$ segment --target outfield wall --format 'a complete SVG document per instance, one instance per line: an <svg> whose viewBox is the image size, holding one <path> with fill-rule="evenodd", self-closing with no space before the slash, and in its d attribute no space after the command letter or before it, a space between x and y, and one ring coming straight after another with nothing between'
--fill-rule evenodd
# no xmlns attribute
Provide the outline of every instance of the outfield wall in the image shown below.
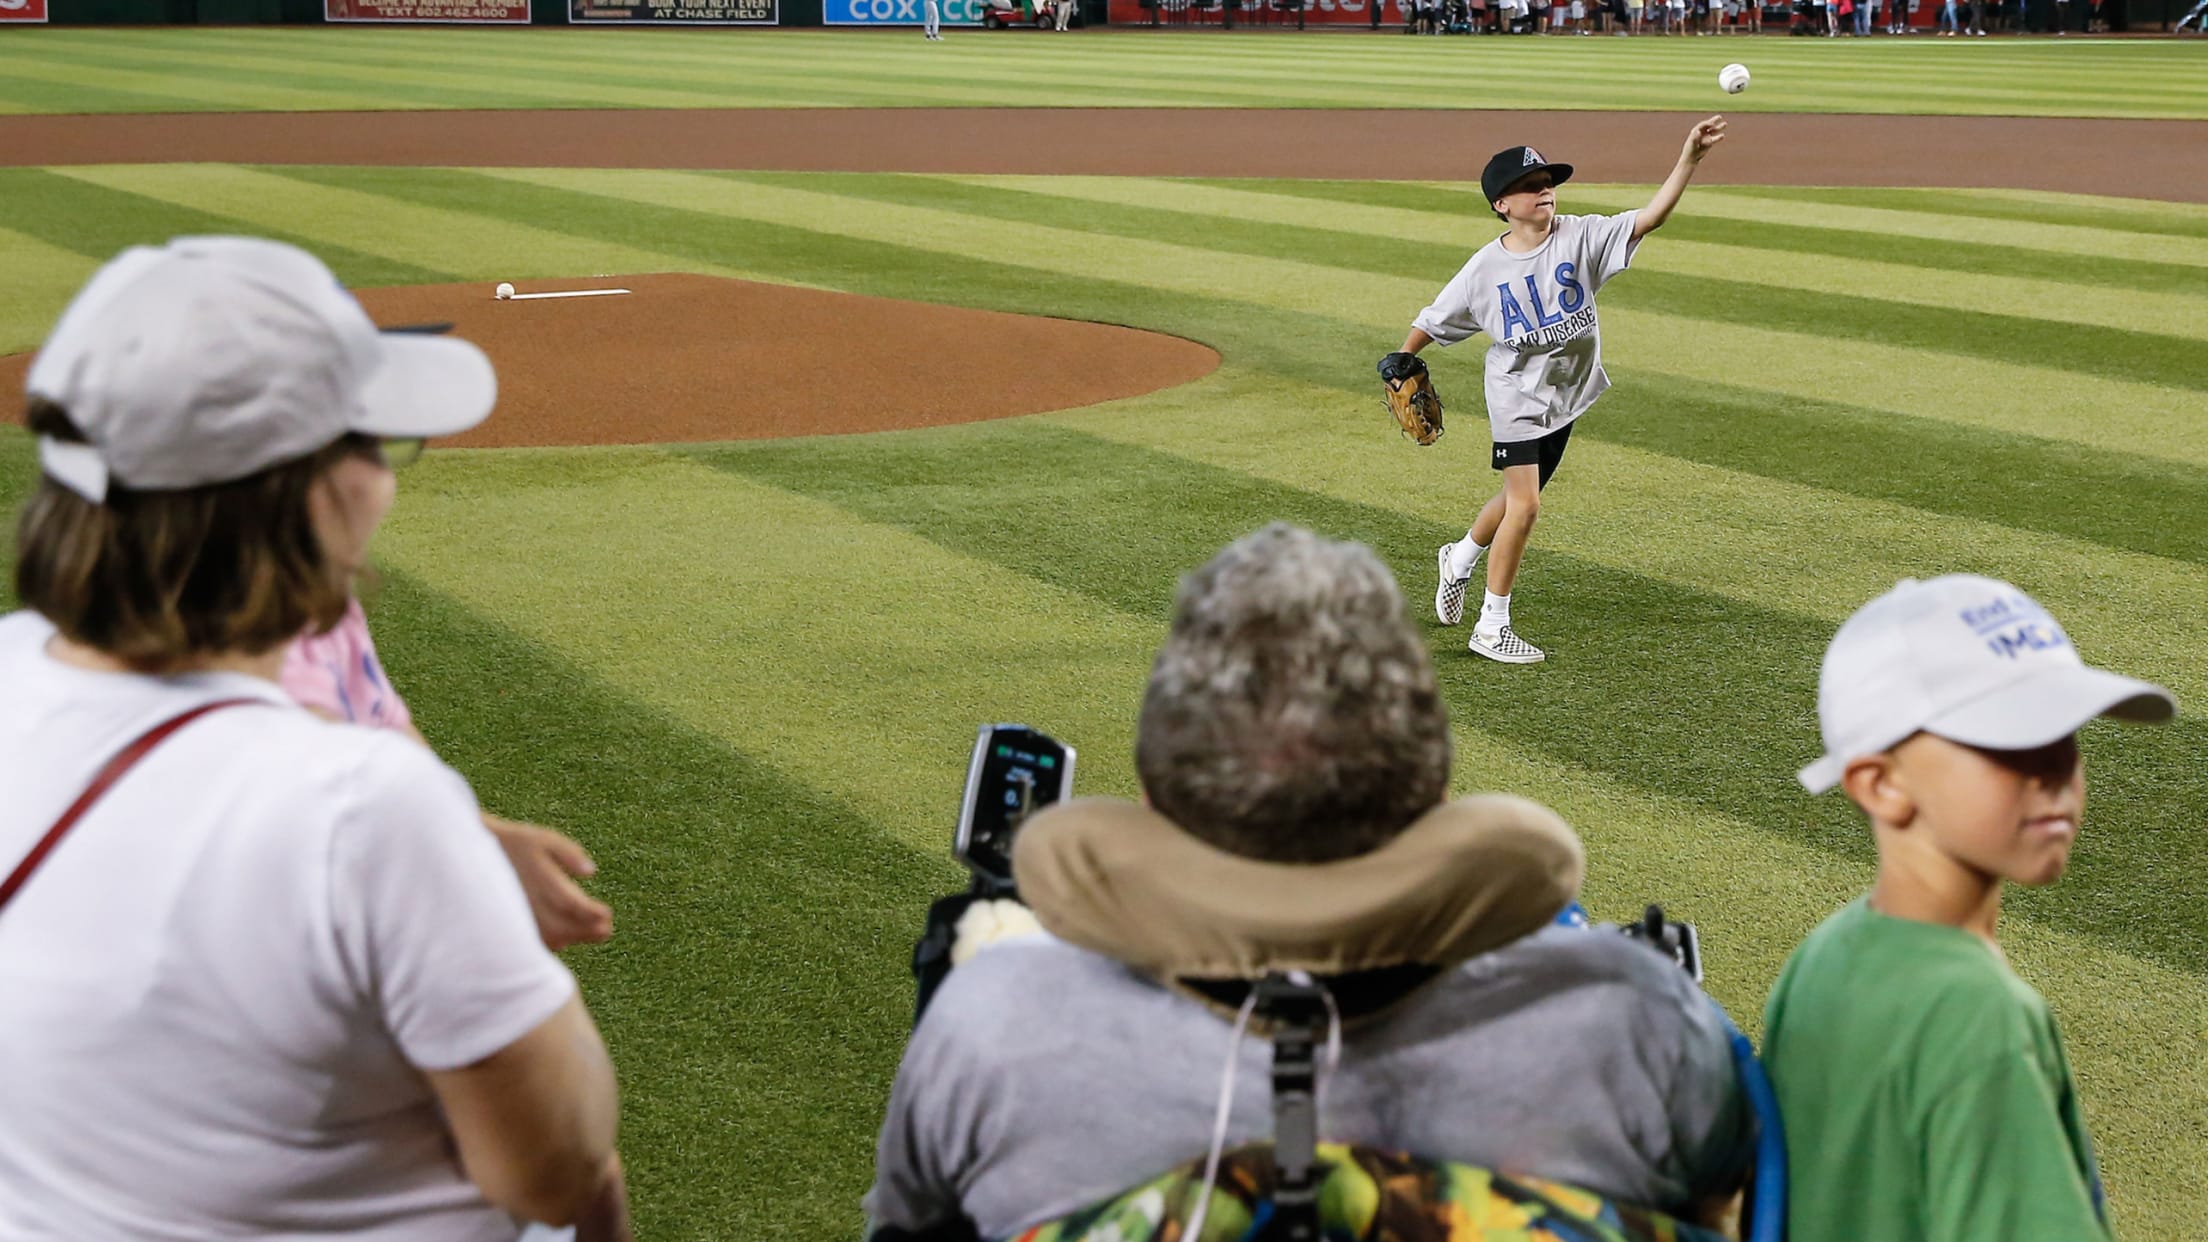
<svg viewBox="0 0 2208 1242"><path fill-rule="evenodd" d="M35 3L52 24L318 24L326 21L325 4L341 21L399 21L553 25L764 26L917 26L920 0L22 0L26 7ZM2189 8L2192 0L2104 0L2104 12L2114 27L2148 31L2164 28ZM1138 0L1079 0L1086 23L1148 24L1151 16ZM1370 0L1310 0L1312 25L1365 25ZM974 0L944 0L946 25L971 25L961 13L977 11ZM2052 9L2052 0L2028 0L2034 26L2044 26ZM1385 22L1399 26L1401 0L1378 0L1386 5ZM1937 6L1924 0L1925 13Z"/></svg>

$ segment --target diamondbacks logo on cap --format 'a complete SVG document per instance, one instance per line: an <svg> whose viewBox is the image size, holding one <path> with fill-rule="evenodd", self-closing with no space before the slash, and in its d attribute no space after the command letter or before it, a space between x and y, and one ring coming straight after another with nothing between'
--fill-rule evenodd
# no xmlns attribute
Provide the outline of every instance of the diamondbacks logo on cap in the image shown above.
<svg viewBox="0 0 2208 1242"><path fill-rule="evenodd" d="M1537 150L1529 146L1523 149L1522 166L1532 166L1547 163Z"/></svg>
<svg viewBox="0 0 2208 1242"><path fill-rule="evenodd" d="M1988 602L1961 609L1956 616L1985 643L1993 655L2013 661L2025 651L2061 649L2070 646L2066 633L2045 610L2027 596L2018 593L1996 597Z"/></svg>

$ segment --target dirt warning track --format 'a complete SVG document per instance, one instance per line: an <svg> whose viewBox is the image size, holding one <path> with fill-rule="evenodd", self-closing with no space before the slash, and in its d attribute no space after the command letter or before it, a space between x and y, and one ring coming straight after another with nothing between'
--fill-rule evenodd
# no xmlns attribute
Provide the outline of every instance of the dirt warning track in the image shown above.
<svg viewBox="0 0 2208 1242"><path fill-rule="evenodd" d="M0 163L19 166L161 162L519 167L649 167L817 171L1475 180L1484 154L1518 142L1566 153L1590 181L1652 182L1664 177L1695 114L1658 112L1159 109L748 109L742 110L445 111L0 117ZM2208 203L2208 122L2069 118L1933 117L1749 113L1735 115L1724 158L1705 165L1703 183L2023 188ZM1404 134L1423 134L1420 158L1406 165Z"/></svg>

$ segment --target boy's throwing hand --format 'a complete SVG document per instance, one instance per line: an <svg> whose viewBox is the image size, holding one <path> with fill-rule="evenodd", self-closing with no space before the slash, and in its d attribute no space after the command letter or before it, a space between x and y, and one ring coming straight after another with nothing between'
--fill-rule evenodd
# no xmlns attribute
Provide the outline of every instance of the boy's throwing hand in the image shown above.
<svg viewBox="0 0 2208 1242"><path fill-rule="evenodd" d="M1690 164L1698 164L1708 151L1724 139L1727 123L1721 114L1697 123L1690 131L1683 150L1683 159Z"/></svg>

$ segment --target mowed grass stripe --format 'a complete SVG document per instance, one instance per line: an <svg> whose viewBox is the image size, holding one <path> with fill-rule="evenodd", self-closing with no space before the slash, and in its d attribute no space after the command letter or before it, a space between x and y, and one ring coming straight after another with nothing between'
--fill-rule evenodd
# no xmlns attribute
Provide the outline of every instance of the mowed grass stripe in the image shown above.
<svg viewBox="0 0 2208 1242"><path fill-rule="evenodd" d="M487 808L559 827L584 841L601 868L589 886L617 912L612 942L566 954L607 1040L622 1082L622 1144L639 1236L709 1242L736 1237L848 1235L872 1169L870 1142L910 1020L911 982L905 963L927 902L961 883L943 850L903 845L850 803L804 779L814 767L779 768L643 703L561 654L407 573L390 573L369 607L384 658L441 755L469 777ZM527 558L541 569L549 545L538 545Z"/></svg>
<svg viewBox="0 0 2208 1242"><path fill-rule="evenodd" d="M105 82L87 81L79 74L74 80L42 81L16 76L0 76L0 111L12 115L70 113L174 112L197 106L197 100L179 94L124 89Z"/></svg>
<svg viewBox="0 0 2208 1242"><path fill-rule="evenodd" d="M352 239L337 235L306 236L289 230L305 218L297 213L271 209L265 202L254 215L231 214L219 207L202 208L130 189L157 180L160 175L143 169L117 186L36 169L0 169L0 210L15 232L44 245L102 263L131 245L158 245L177 235L252 233L313 248L346 281L362 285L427 283L447 278L444 272L395 255L377 255L345 244ZM26 348L42 335L74 291L49 284L46 299L34 303L27 288L9 302L8 323L39 325L27 336L9 336L0 349ZM12 273L13 250L5 253Z"/></svg>
<svg viewBox="0 0 2208 1242"><path fill-rule="evenodd" d="M361 81L356 107L586 106L592 103L622 107L685 106L993 106L1031 101L1033 92L1048 92L1050 106L1123 106L1146 79L1168 92L1172 106L1258 106L1278 103L1280 85L1268 71L1251 72L1243 85L1215 69L1200 88L1179 68L1100 67L1094 59L1069 58L1042 66L1030 55L1013 62L975 54L988 49L966 44L959 52L936 52L931 60L877 57L873 67L838 61L856 72L844 75L826 92L818 69L795 67L788 56L732 62L727 58L694 57L692 62L719 71L719 86L699 85L697 94L677 96L649 75L610 73L604 56L572 57L573 75L558 79L529 102L508 98L457 71L437 90L440 75L396 74L394 84L413 79L420 89L385 91L374 88L379 69L337 70L338 61L322 58L337 74ZM1424 106L1421 97L1406 88L1387 100L1374 99L1369 73L1351 71L1340 74L1331 89L1321 89L1325 75L1298 74L1302 106ZM298 77L253 69L251 56L245 76L272 88L299 81ZM125 60L104 57L86 68L126 67ZM525 68L527 57L508 62Z"/></svg>
<svg viewBox="0 0 2208 1242"><path fill-rule="evenodd" d="M478 276L504 279L570 276L595 272L636 273L682 269L713 275L739 275L735 270L687 264L676 256L611 240L627 230L599 228L592 237L556 233L490 215L423 207L376 194L318 184L271 172L227 165L75 166L53 174L63 179L146 196L188 211L218 214L251 232L267 232L288 223L312 229L298 240L320 254L337 247L389 261L405 258L432 265L438 275L406 280L360 280L341 269L341 277L358 284L418 283Z"/></svg>
<svg viewBox="0 0 2208 1242"><path fill-rule="evenodd" d="M1858 205L1851 194L1847 202L1796 202L1784 197L1784 187L1746 189L1726 186L1703 186L1692 191L1695 212L1710 218L1791 221L1864 233L1889 234L1926 240L1966 243L1989 242L2092 259L2109 258L2182 265L2189 268L2208 267L2208 237L2173 237L2134 233L2118 227L2010 221L1995 225L1981 219L1927 210ZM1605 211L1626 209L1646 203L1647 191L1634 187L1593 187L1568 191L1570 210L1588 204ZM2197 278L2208 283L2208 272Z"/></svg>
<svg viewBox="0 0 2208 1242"><path fill-rule="evenodd" d="M1145 662L1157 635L1151 622L1093 609L1087 599L890 527L855 522L823 500L733 478L679 456L598 451L554 457L520 452L408 484L407 498L378 543L387 561L566 655L640 703L795 775L856 809L913 849L939 849L958 798L975 727L1017 707L1048 731L1070 720L1113 720L1124 736L1139 696L1103 671ZM1083 764L1085 779L1125 784L1128 758L1106 754ZM487 490L498 497L499 522L470 521ZM1161 558L1151 570L1167 593L1179 568ZM941 503L985 509L987 488ZM606 505L606 480L619 480L624 503ZM745 531L742 539L700 538L700 531ZM547 549L557 549L559 573L545 573ZM945 600L988 601L988 607L945 607ZM902 686L930 687L906 699Z"/></svg>
<svg viewBox="0 0 2208 1242"><path fill-rule="evenodd" d="M37 346L52 327L62 307L73 297L97 265L95 257L10 229L0 229L0 270L6 270L11 297L0 301L0 353L21 352ZM6 180L0 175L0 199L4 199ZM0 497L0 515L8 511L4 497ZM0 458L0 474L5 472L5 460ZM0 218L17 219L12 213Z"/></svg>
<svg viewBox="0 0 2208 1242"><path fill-rule="evenodd" d="M672 56L719 60L736 82L774 81L797 96L826 104L867 102L891 85L904 102L1025 106L1038 101L1196 107L1233 100L1290 106L1467 107L1554 106L1558 80L1575 83L1566 103L1585 108L1707 108L1709 63L1701 48L1654 40L1467 48L1448 40L1383 43L1356 36L1202 41L1136 33L1042 45L1042 39L958 37L934 47L908 41L900 32L803 31L598 31L555 29L449 31L331 29L284 31L165 31L166 47L264 56L275 74L310 57L331 66L389 64L396 48L411 72L430 73L448 48L469 56L574 56L575 98L648 99L651 85L605 88L591 79L649 79L655 64ZM2182 47L2081 42L2054 55L2030 45L1803 47L1768 39L1757 43L1759 90L1727 102L1732 111L1950 112L1980 114L2208 116L2208 93L2192 82ZM320 105L246 75L227 85L179 71L163 86L99 78L216 107L390 106L374 90L316 92L346 102ZM58 30L14 40L0 51L0 77L29 77L41 54L98 54L101 32ZM413 106L456 106L482 98L462 77L447 93L401 93ZM732 85L712 102L746 106L778 102L774 97ZM78 102L67 94L54 102L59 111L94 106L100 81Z"/></svg>
<svg viewBox="0 0 2208 1242"><path fill-rule="evenodd" d="M1984 243L1918 239L1892 234L1813 225L1774 214L1770 219L1742 219L1737 214L1712 216L1702 210L1705 192L1718 187L1695 187L1663 230L1664 238L1828 258L1867 259L1919 268L2130 290L2198 295L2203 287L2200 275L2188 267L2144 260L2087 259L2071 254ZM1476 187L1392 182L1206 180L1201 183L1226 188L1260 187L1269 194L1427 211L1447 217L1476 216L1481 207ZM1638 187L1608 187L1618 194L1606 204L1580 203L1576 184L1562 193L1559 206L1570 213L1621 210L1645 205L1647 195Z"/></svg>
<svg viewBox="0 0 2208 1242"><path fill-rule="evenodd" d="M395 101L416 106L503 106L473 73L516 73L545 84L535 106L570 106L588 100L621 107L790 106L983 106L1033 100L1031 92L1046 92L1050 107L1120 105L1147 80L1171 89L1176 106L1261 106L1276 103L1279 88L1270 71L1251 71L1245 84L1215 70L1204 86L1194 86L1181 67L1100 66L1094 57L1037 58L1032 48L1007 51L1004 44L964 43L917 58L906 55L857 56L852 46L836 57L841 72L825 91L823 74L797 57L729 57L718 39L717 52L698 52L695 38L647 66L613 62L593 50L560 55L516 47L504 57L464 56L441 75L412 75L423 83L445 82L449 88L443 100L418 90ZM1338 106L1373 106L1368 73L1352 71L1341 73L1330 90L1320 90L1325 75L1305 75L1306 102ZM363 82L362 98L381 97L368 88L390 63L407 63L386 55L373 64L324 55L317 62ZM245 58L247 72L260 80L278 80L252 71L255 55ZM1397 106L1413 106L1417 99L1406 92ZM846 35L846 43L883 43ZM680 87L689 93L675 98L668 89Z"/></svg>
<svg viewBox="0 0 2208 1242"><path fill-rule="evenodd" d="M1807 801L1791 783L1793 770L1816 753L1813 681L1833 624L1551 550L1539 550L1516 597L1530 633L1533 619L1556 655L1536 670L1499 670L1455 651L1461 632L1436 633L1436 647L1452 661L1444 688L1459 719L1566 763L1699 804L1850 859L1867 858L1870 844L1838 800ZM1164 619L1170 584L1156 573L1158 563L1198 564L1231 537L1280 518L1368 542L1395 566L1421 566L1463 526L1347 501L1132 444L1029 425L985 424L892 443L867 438L733 445L693 451L702 462L843 508L869 522L900 526L956 553L981 558L1132 615ZM2208 876L2183 874L2208 797L2188 776L2208 728L2187 722L2125 736L2095 769L2104 836L2082 846L2066 883L2018 904L2062 926L2195 974L2208 964ZM2169 913L2157 927L2140 928L2131 902L2146 891ZM955 502L978 492L988 504ZM1470 502L1450 518L1468 521ZM1770 811L1790 807L1783 824Z"/></svg>
<svg viewBox="0 0 2208 1242"><path fill-rule="evenodd" d="M1916 420L1869 408L1803 397L1779 397L1741 386L1638 374L1605 394L1597 416L1582 423L1574 437L1591 437L1780 481L1906 505L1921 512L1976 519L2169 560L2208 565L2208 472L2131 453L2078 451L2067 444L1991 430Z"/></svg>
<svg viewBox="0 0 2208 1242"><path fill-rule="evenodd" d="M500 52L440 49L437 62L462 84L481 71L594 89L616 87L603 97L624 107L652 106L653 93L676 88L696 97L675 106L983 106L1005 102L1005 93L1028 87L1049 90L1051 106L1098 106L1109 102L1118 85L1088 62L1071 59L1055 66L1039 65L1032 54L1005 54L1002 45L962 44L960 51L938 50L926 58L879 57L871 64L859 53L861 45L879 40L849 39L836 60L841 71L832 77L788 56L731 56L725 38L691 35L666 43L649 62L609 61L602 50L579 44L505 41ZM371 56L323 57L332 63L355 63L372 72L377 66L411 63L402 42ZM1229 104L1243 98L1232 92L1216 92L1211 100Z"/></svg>
<svg viewBox="0 0 2208 1242"><path fill-rule="evenodd" d="M1922 189L1908 188L1854 189L1826 187L1763 187L1757 192L1765 198L1805 204L1874 207L1908 212L1963 217L1998 222L1985 231L1996 238L2003 232L2002 224L2018 222L2092 229L2117 228L2129 233L2195 239L2208 238L2208 205L2089 197L2025 191Z"/></svg>
<svg viewBox="0 0 2208 1242"><path fill-rule="evenodd" d="M2171 337L2208 342L2208 280L2194 293L2160 293L2000 275L1929 272L1912 264L1866 257L1823 256L1806 264L1799 253L1691 239L1678 227L1689 208L1683 208L1652 240L1661 253L1644 252L1639 267L1715 281L1993 316L1998 322L2022 319L2123 330L2160 354ZM1316 201L1293 196L1175 180L1114 177L1015 177L952 177L952 182L1095 205L1079 217L1053 216L1101 231L1150 228L1159 236L1199 235L1216 247L1222 231L1262 230L1280 238L1279 253L1304 249L1312 230L1326 230L1323 251L1339 266L1360 266L1365 258L1355 249L1342 248L1350 238L1385 238L1407 243L1394 262L1420 264L1439 284L1450 272L1434 262L1451 254L1463 258L1492 240L1501 226L1475 204L1462 204L1457 214ZM1739 307L1736 314L1720 317L1773 323L1771 312L1750 293L1729 293L1718 305ZM900 193L896 180L884 181L876 192L855 188L852 180L833 183L839 192L881 197ZM1856 325L1852 315L1817 313L1813 318L1844 334ZM1867 257L1880 252L1879 237L1858 233L1856 250ZM2037 341L2022 346L2024 358L2048 361ZM1968 324L1948 323L1950 338L1972 337Z"/></svg>
<svg viewBox="0 0 2208 1242"><path fill-rule="evenodd" d="M552 75L520 58L499 72L475 64L429 69L400 63L353 65L323 57L309 63L287 60L275 65L256 53L199 50L183 53L154 44L139 48L105 47L96 55L55 56L54 61L73 63L87 71L107 72L119 68L152 73L167 65L192 70L198 80L248 80L266 89L340 91L350 100L374 100L381 109L446 107L517 109L609 105L629 107L696 108L716 105L728 93L746 89L731 83L688 91L669 81L645 76ZM755 91L761 104L770 102L765 93Z"/></svg>
<svg viewBox="0 0 2208 1242"><path fill-rule="evenodd" d="M2162 387L2014 363L1965 358L1933 348L1876 345L1621 308L1605 312L1605 355L1620 368L1644 368L1684 378L1726 381L1737 375L1736 358L1758 358L1759 388L1817 398L1846 393L1893 412L2005 429L2195 463L2208 463L2208 426L2191 417L2198 396ZM604 195L612 200L752 219L952 255L1008 262L1086 279L1108 279L1280 308L1325 307L1328 314L1362 325L1384 352L1438 287L1434 278L1381 277L1301 261L1224 253L1195 245L1131 239L1100 247L1077 231L927 208L894 207L818 191L745 183L707 174L583 170L485 170L486 178ZM1957 399L1974 393L2036 391L2041 401L2027 408ZM1726 350L1678 347L1723 338ZM1867 375L1880 377L1877 393L1861 393Z"/></svg>
<svg viewBox="0 0 2208 1242"><path fill-rule="evenodd" d="M359 106L361 96L315 87L302 88L269 84L254 76L212 75L159 67L140 69L116 59L95 54L87 63L65 65L55 53L32 57L12 56L0 61L9 80L35 82L62 89L82 82L94 92L124 90L145 97L172 97L193 109L260 111L306 111L339 110ZM41 33L21 42L45 42ZM71 100L70 93L60 92L60 99Z"/></svg>

